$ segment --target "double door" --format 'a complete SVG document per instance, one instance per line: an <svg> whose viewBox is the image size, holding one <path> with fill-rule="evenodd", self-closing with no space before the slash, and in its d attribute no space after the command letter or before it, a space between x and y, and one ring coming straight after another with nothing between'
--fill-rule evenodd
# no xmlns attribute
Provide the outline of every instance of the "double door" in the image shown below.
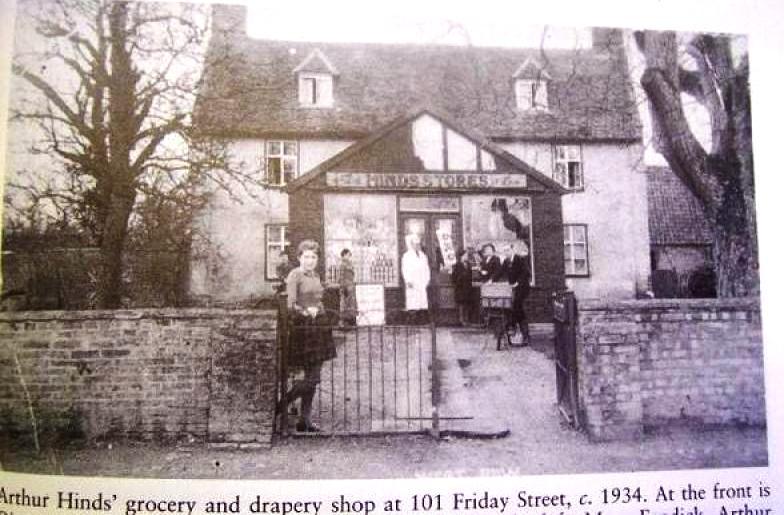
<svg viewBox="0 0 784 515"><path fill-rule="evenodd" d="M457 253L462 244L460 217L456 214L430 213L419 213L415 214L401 214L401 233L399 237L401 256L406 250L406 237L410 234L417 234L421 240L423 250L427 254L431 272L431 279L429 295L429 300L431 307L435 308L438 315L437 321L445 322L454 318L455 301L454 288L451 279L452 268L456 260Z"/></svg>

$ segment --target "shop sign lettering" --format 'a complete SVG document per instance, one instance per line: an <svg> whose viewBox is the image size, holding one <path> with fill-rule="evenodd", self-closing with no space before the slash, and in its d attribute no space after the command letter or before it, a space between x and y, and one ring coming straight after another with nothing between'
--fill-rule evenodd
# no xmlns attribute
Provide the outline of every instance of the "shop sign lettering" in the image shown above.
<svg viewBox="0 0 784 515"><path fill-rule="evenodd" d="M392 189L415 190L420 189L435 190L463 189L478 190L502 188L527 188L527 176L523 174L501 174L443 173L402 173L398 174L353 172L327 172L326 177L327 185L331 187L377 190L387 190Z"/></svg>

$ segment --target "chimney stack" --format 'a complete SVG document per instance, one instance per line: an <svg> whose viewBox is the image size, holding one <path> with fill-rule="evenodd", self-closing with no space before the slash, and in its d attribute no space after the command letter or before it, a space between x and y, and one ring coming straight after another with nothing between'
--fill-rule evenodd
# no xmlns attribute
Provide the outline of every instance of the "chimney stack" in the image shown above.
<svg viewBox="0 0 784 515"><path fill-rule="evenodd" d="M596 51L609 53L613 53L619 50L623 50L624 41L623 32L621 29L612 28L594 27L592 30L592 48Z"/></svg>
<svg viewBox="0 0 784 515"><path fill-rule="evenodd" d="M235 35L245 36L247 32L247 7L244 5L229 5L215 4L212 8L212 29L213 33L220 33L224 36Z"/></svg>

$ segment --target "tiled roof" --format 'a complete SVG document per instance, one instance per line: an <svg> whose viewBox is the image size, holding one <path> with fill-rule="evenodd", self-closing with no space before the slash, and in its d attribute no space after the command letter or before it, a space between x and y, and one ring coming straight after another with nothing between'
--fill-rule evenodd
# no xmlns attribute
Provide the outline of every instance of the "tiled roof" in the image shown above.
<svg viewBox="0 0 784 515"><path fill-rule="evenodd" d="M446 112L461 125L474 128L493 140L641 140L641 127L628 76L624 53L589 49L576 51L524 49L410 45L285 42L250 39L244 33L244 10L229 6L214 6L215 29L209 52L210 63L194 117L195 125L204 133L225 136L362 137L407 111L413 105L432 105ZM295 68L315 50L319 50L339 73L334 81L334 108L304 108L299 106ZM529 59L537 60L552 79L548 83L549 111L522 111L516 107L512 75Z"/></svg>
<svg viewBox="0 0 784 515"><path fill-rule="evenodd" d="M696 198L669 168L650 166L648 170L647 193L649 213L649 226L651 245L711 244L712 240L710 229L703 211Z"/></svg>

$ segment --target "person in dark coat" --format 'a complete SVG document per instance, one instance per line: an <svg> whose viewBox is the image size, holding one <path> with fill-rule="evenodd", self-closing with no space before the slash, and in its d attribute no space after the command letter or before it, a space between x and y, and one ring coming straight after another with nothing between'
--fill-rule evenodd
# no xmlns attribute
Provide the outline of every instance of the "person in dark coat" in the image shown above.
<svg viewBox="0 0 784 515"><path fill-rule="evenodd" d="M318 243L311 240L304 240L298 247L299 267L292 269L286 280L287 302L290 318L290 327L288 353L288 367L293 368L302 368L303 378L295 382L290 390L284 394L278 406L279 413L297 399L301 399L301 414L296 426L297 431L306 432L316 432L320 429L311 422L312 405L317 386L320 382L322 363L336 357L336 349L332 336L332 330L322 302L324 289L316 269L318 258Z"/></svg>
<svg viewBox="0 0 784 515"><path fill-rule="evenodd" d="M473 300L472 271L466 250L459 250L457 257L457 261L453 267L451 278L455 288L455 301L458 307L459 320L462 327L467 325L469 314Z"/></svg>
<svg viewBox="0 0 784 515"><path fill-rule="evenodd" d="M505 244L503 250L505 258L502 267L501 275L512 285L512 305L508 320L510 327L522 335L522 345L527 346L530 342L528 322L524 304L530 292L531 271L527 245L522 240L514 244Z"/></svg>
<svg viewBox="0 0 784 515"><path fill-rule="evenodd" d="M341 260L339 270L340 304L340 323L347 326L356 326L357 308L355 288L355 274L352 259L352 253L347 247L340 252Z"/></svg>
<svg viewBox="0 0 784 515"><path fill-rule="evenodd" d="M496 250L493 244L487 243L481 249L480 276L481 282L498 281L501 271L501 263L500 259L496 254Z"/></svg>

